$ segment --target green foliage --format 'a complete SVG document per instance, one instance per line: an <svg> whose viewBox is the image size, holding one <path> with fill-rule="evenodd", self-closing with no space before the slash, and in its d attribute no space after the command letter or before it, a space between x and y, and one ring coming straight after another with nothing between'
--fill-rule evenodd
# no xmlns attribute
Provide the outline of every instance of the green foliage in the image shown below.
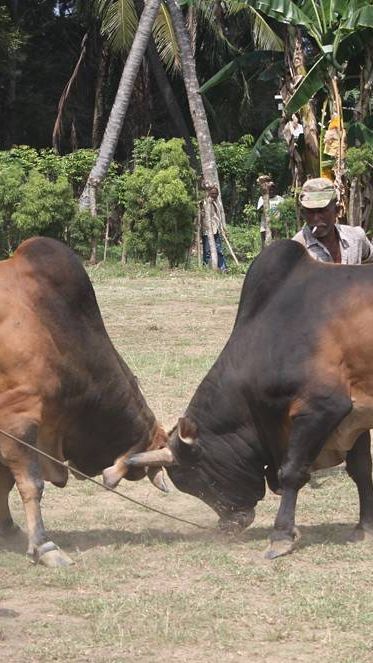
<svg viewBox="0 0 373 663"><path fill-rule="evenodd" d="M277 191L280 192L284 191L290 182L291 179L289 167L289 155L287 145L284 141L277 141L267 145L263 145L259 153L252 152L250 156L250 165L256 176L264 174L271 176L276 185Z"/></svg>
<svg viewBox="0 0 373 663"><path fill-rule="evenodd" d="M3 222L10 222L13 214L14 213L21 198L23 186L26 178L23 169L17 164L15 163L8 166L0 166L0 220Z"/></svg>
<svg viewBox="0 0 373 663"><path fill-rule="evenodd" d="M245 206L243 210L243 216L245 219L248 225L253 225L257 224L257 210L256 206L250 203L246 205Z"/></svg>
<svg viewBox="0 0 373 663"><path fill-rule="evenodd" d="M52 148L40 149L39 156L36 167L39 171L49 179L56 180L58 176L64 174L64 167L63 169L64 158L57 154Z"/></svg>
<svg viewBox="0 0 373 663"><path fill-rule="evenodd" d="M247 177L252 172L249 158L254 140L250 134L242 137L237 143L222 142L214 146L215 155L219 174L225 179L234 178L243 183Z"/></svg>
<svg viewBox="0 0 373 663"><path fill-rule="evenodd" d="M241 226L234 226L229 228L229 240L236 255L239 261L250 262L257 256L261 249L261 242L259 226L239 225Z"/></svg>
<svg viewBox="0 0 373 663"><path fill-rule="evenodd" d="M190 167L181 139L173 139L169 141L147 138L135 142L134 159L136 166L132 173L126 173L118 179L118 198L123 207L123 231L127 255L155 264L157 252L162 251L167 258L171 267L177 266L184 258L191 242L193 229L193 219L196 207L193 199L194 189L194 174Z"/></svg>
<svg viewBox="0 0 373 663"><path fill-rule="evenodd" d="M76 212L76 207L73 197L71 188L66 178L60 175L54 183L50 181L41 173L35 170L30 175L23 189L23 195L17 210L13 215L15 226L21 231L23 238L38 234L47 235L62 239L66 235L67 229L72 223Z"/></svg>
<svg viewBox="0 0 373 663"><path fill-rule="evenodd" d="M196 206L188 192L187 188L181 178L181 173L178 166L171 166L157 172L153 177L149 192L149 204L154 213L154 220L158 233L158 247L166 256L171 267L178 266L185 257L186 252L192 241L193 229L193 220L196 210Z"/></svg>
<svg viewBox="0 0 373 663"><path fill-rule="evenodd" d="M285 198L283 202L278 204L275 209L270 210L271 227L273 232L274 237L278 239L283 238L290 238L294 236L298 230L297 223L296 202L294 197L290 196Z"/></svg>
<svg viewBox="0 0 373 663"><path fill-rule="evenodd" d="M149 191L152 179L152 171L139 165L132 173L128 172L123 174L119 179L118 186L118 198L124 209L123 218L123 240L125 243L127 255L145 262L155 263L157 242L157 232L154 219L151 210L149 202Z"/></svg>
<svg viewBox="0 0 373 663"><path fill-rule="evenodd" d="M21 167L26 175L28 175L32 169L38 168L39 162L39 155L37 150L26 145L20 145L11 148L10 150L0 152L0 168L4 166L8 166L12 164L15 164Z"/></svg>
<svg viewBox="0 0 373 663"><path fill-rule="evenodd" d="M93 217L87 209L82 211L77 211L75 215L71 217L71 221L67 229L67 237L69 245L76 249L80 253L85 254L87 246L93 238L99 239L104 231L105 219L100 215Z"/></svg>
<svg viewBox="0 0 373 663"><path fill-rule="evenodd" d="M157 162L156 154L154 154L154 150L157 143L156 139L151 136L150 136L134 140L133 157L134 167L141 166L148 168L154 168Z"/></svg>
<svg viewBox="0 0 373 663"><path fill-rule="evenodd" d="M7 166L1 165L0 168L0 250L1 254L7 254L12 251L14 243L16 239L14 229L12 225L13 216L21 200L25 181L25 175L24 171L20 165L16 163L11 163Z"/></svg>
<svg viewBox="0 0 373 663"><path fill-rule="evenodd" d="M73 187L74 191L77 195L81 192L96 159L97 155L96 150L90 149L81 149L65 155L66 156L61 157L61 171L67 178Z"/></svg>
<svg viewBox="0 0 373 663"><path fill-rule="evenodd" d="M365 175L373 174L373 144L368 144L368 143L360 147L353 147L348 149L346 153L346 159L347 173L350 178Z"/></svg>

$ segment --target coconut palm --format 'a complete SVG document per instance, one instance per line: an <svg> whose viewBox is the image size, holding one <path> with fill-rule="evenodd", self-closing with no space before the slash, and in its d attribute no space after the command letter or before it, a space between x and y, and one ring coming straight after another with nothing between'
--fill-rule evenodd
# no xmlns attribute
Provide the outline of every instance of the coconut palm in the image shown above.
<svg viewBox="0 0 373 663"><path fill-rule="evenodd" d="M92 214L96 215L96 201L95 192L105 176L113 159L118 140L129 103L134 83L150 38L153 26L161 4L161 0L148 0L144 7L129 54L126 61L121 78L116 96L109 118L96 162L90 173L85 187L80 199L80 208L90 209Z"/></svg>

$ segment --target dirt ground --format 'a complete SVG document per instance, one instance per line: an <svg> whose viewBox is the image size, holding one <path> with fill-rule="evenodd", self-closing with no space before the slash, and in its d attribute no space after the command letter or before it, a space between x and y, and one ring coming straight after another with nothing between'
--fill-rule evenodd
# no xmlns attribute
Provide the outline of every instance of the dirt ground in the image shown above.
<svg viewBox="0 0 373 663"><path fill-rule="evenodd" d="M0 543L0 660L12 663L58 661L105 663L174 661L200 663L231 662L298 663L371 663L373 659L372 543L346 544L346 539L358 517L356 490L341 469L318 478L318 487L302 489L296 517L303 537L293 555L269 563L262 556L278 505L278 498L269 493L258 506L255 523L240 536L224 535L216 529L217 517L202 503L173 489L168 496L160 493L146 480L137 483L121 482L119 489L125 495L208 528L202 529L168 519L124 500L91 484L70 479L64 491L47 485L43 502L43 514L50 536L74 559L75 565L66 569L50 570L30 564L25 557L25 535ZM242 278L226 275L216 277L177 271L155 277L147 276L110 278L98 269L91 273L107 329L114 343L139 379L150 406L167 427L173 425L228 338L235 317ZM12 508L16 521L23 527L25 521L17 492L12 493Z"/></svg>

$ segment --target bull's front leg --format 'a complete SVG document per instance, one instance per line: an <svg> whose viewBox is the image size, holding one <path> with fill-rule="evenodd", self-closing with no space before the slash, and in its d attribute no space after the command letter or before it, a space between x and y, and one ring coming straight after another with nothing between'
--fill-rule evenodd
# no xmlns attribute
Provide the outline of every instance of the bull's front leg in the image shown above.
<svg viewBox="0 0 373 663"><path fill-rule="evenodd" d="M72 563L72 560L49 539L46 533L42 517L40 504L43 492L44 485L40 463L36 451L19 446L9 454L8 465L9 469L13 476L22 500L26 519L28 538L28 544L27 555L36 563L40 563L50 567L64 566ZM28 432L18 436L28 442L35 443L36 437L36 430L33 426Z"/></svg>
<svg viewBox="0 0 373 663"><path fill-rule="evenodd" d="M295 526L295 513L298 491L310 480L309 468L316 459L329 436L351 409L351 400L337 388L331 390L329 385L324 395L310 399L300 407L297 403L297 410L291 418L291 426L287 453L279 472L279 484L282 491L280 506L275 520L274 529L270 537L270 542L265 554L266 558L271 559L288 554L293 551L300 537L299 532Z"/></svg>

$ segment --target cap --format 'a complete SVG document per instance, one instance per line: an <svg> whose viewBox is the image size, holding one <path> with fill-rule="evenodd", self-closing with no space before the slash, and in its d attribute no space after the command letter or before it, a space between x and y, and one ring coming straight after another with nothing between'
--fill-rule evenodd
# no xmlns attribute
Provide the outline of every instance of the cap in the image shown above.
<svg viewBox="0 0 373 663"><path fill-rule="evenodd" d="M327 206L332 200L336 200L337 198L336 190L332 181L326 178L314 178L306 181L302 187L299 197L300 204L304 207L310 209L323 208Z"/></svg>

